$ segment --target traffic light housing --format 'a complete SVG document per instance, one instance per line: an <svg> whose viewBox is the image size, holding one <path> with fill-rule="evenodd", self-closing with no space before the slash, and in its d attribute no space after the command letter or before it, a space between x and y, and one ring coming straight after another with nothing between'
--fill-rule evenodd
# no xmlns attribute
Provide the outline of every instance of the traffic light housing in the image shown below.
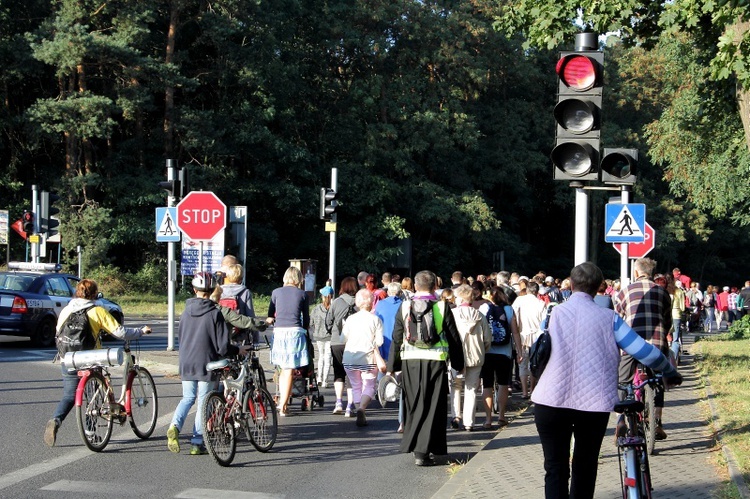
<svg viewBox="0 0 750 499"><path fill-rule="evenodd" d="M22 216L23 230L27 235L27 236L35 233L35 217L32 211L25 210Z"/></svg>
<svg viewBox="0 0 750 499"><path fill-rule="evenodd" d="M601 163L601 181L606 184L625 185L632 185L636 182L637 176L638 149L612 148L604 148Z"/></svg>
<svg viewBox="0 0 750 499"><path fill-rule="evenodd" d="M320 220L330 221L335 217L337 206L336 200L337 196L337 192L330 188L320 188Z"/></svg>
<svg viewBox="0 0 750 499"><path fill-rule="evenodd" d="M554 179L572 181L595 180L599 178L601 114L603 79L603 68L604 56L602 52L595 50L562 51L556 66L556 72L558 76L558 101L554 111L556 126L556 143L551 155Z"/></svg>
<svg viewBox="0 0 750 499"><path fill-rule="evenodd" d="M169 193L169 195L177 199L182 199L190 191L189 180L189 173L188 168L184 167L176 170L177 178L173 180L168 180L159 182L159 187Z"/></svg>
<svg viewBox="0 0 750 499"><path fill-rule="evenodd" d="M53 204L61 198L55 192L42 191L40 198L40 232L49 238L59 233L59 208L55 207Z"/></svg>
<svg viewBox="0 0 750 499"><path fill-rule="evenodd" d="M181 183L179 179L170 180L164 181L159 182L159 186L173 197L178 198L180 197L181 189Z"/></svg>

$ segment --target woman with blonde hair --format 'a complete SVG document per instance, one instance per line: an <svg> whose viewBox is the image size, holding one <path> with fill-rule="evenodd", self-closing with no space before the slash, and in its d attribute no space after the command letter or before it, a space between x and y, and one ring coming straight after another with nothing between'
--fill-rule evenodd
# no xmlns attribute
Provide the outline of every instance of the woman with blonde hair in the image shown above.
<svg viewBox="0 0 750 499"><path fill-rule="evenodd" d="M281 368L278 384L279 392L279 410L280 416L288 416L288 405L292 388L292 370L309 365L310 361L307 346L307 330L309 326L309 311L307 295L299 286L302 281L302 273L295 267L290 267L284 274L282 287L273 290L268 310L267 323L275 325L274 330L271 362Z"/></svg>

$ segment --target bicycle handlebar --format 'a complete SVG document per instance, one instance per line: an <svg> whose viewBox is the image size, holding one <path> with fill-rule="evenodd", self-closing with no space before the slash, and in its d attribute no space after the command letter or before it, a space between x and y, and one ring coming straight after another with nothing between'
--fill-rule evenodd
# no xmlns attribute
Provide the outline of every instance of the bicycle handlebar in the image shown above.
<svg viewBox="0 0 750 499"><path fill-rule="evenodd" d="M628 383L618 383L618 389L622 391L629 392L631 388L635 391L640 389L647 385L651 385L661 383L663 383L663 374L659 373L654 373L652 377L647 378L639 383L632 382Z"/></svg>

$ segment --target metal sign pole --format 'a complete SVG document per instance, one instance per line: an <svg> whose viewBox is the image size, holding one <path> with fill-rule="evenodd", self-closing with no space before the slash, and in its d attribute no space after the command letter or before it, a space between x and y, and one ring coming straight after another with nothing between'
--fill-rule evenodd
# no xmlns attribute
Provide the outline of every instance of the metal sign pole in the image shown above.
<svg viewBox="0 0 750 499"><path fill-rule="evenodd" d="M620 267L621 267L620 276L621 289L624 289L630 282L630 277L628 268L629 264L629 244L626 242L621 244L621 248ZM624 206L629 203L629 186L623 185L621 189L621 202Z"/></svg>
<svg viewBox="0 0 750 499"><path fill-rule="evenodd" d="M329 234L330 241L329 242L329 278L330 280L335 291L336 287L336 231L331 231ZM337 189L338 181L337 168L331 168L331 189L338 193L338 187ZM337 213L333 213L331 222L337 225Z"/></svg>
<svg viewBox="0 0 750 499"><path fill-rule="evenodd" d="M175 321L175 295L176 275L175 242L167 242L168 274L168 280L167 284L168 298L168 340L167 351L174 351L175 331L174 325ZM167 173L167 181L173 181L176 179L175 159L166 159ZM170 194L167 198L167 207L175 207L175 197Z"/></svg>

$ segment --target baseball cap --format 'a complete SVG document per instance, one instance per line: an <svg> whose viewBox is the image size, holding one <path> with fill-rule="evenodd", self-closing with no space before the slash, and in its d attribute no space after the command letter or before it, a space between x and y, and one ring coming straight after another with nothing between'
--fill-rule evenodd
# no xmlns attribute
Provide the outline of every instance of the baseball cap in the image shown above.
<svg viewBox="0 0 750 499"><path fill-rule="evenodd" d="M325 286L319 290L319 293L323 296L328 296L333 294L334 292L333 288L330 286Z"/></svg>
<svg viewBox="0 0 750 499"><path fill-rule="evenodd" d="M727 286L724 286L723 289L723 291L728 291L731 289Z"/></svg>
<svg viewBox="0 0 750 499"><path fill-rule="evenodd" d="M545 278L545 282L549 283L554 282L554 278L552 276L548 276Z"/></svg>

